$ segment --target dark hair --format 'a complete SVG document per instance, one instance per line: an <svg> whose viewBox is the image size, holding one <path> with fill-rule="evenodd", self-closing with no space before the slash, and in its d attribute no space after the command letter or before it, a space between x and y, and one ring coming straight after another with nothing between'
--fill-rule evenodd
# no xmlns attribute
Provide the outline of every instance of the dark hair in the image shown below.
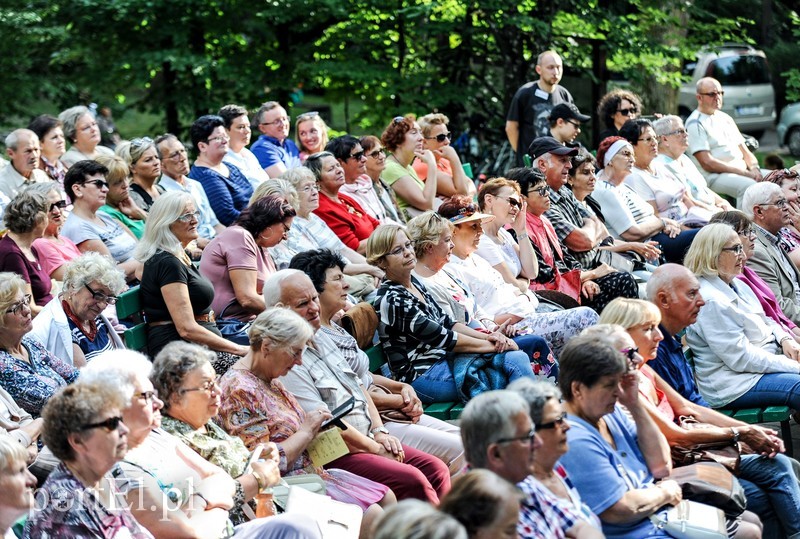
<svg viewBox="0 0 800 539"><path fill-rule="evenodd" d="M742 212L738 210L733 210L731 211L722 211L715 214L709 219L709 224L716 223L723 223L731 226L739 233L752 226L752 221Z"/></svg>
<svg viewBox="0 0 800 539"><path fill-rule="evenodd" d="M627 90L621 89L615 89L603 96L599 101L597 111L599 117L608 129L615 129L613 117L619 108L623 99L629 101L633 105L637 112L641 112L642 106L640 98L635 94Z"/></svg>
<svg viewBox="0 0 800 539"><path fill-rule="evenodd" d="M222 118L225 129L230 129L233 120L243 115L248 115L247 109L241 106L233 104L229 104L221 108L218 112L218 116Z"/></svg>
<svg viewBox="0 0 800 539"><path fill-rule="evenodd" d="M622 126L619 131L619 135L627 140L631 145L635 147L639 141L639 138L644 131L648 127L652 128L652 122L646 119L638 118L637 119L627 120Z"/></svg>
<svg viewBox="0 0 800 539"><path fill-rule="evenodd" d="M439 510L452 516L462 524L470 537L474 537L481 529L489 526L497 520L505 503L512 497L521 498L522 494L516 489L514 485L485 467L471 470L454 480L451 491L441 500Z"/></svg>
<svg viewBox="0 0 800 539"><path fill-rule="evenodd" d="M46 114L42 114L32 119L27 128L35 133L39 139L41 141L47 133L53 129L62 125L60 121L54 116Z"/></svg>
<svg viewBox="0 0 800 539"><path fill-rule="evenodd" d="M193 145L196 151L199 151L199 143L202 142L207 143L210 136L217 127L225 127L223 119L217 115L204 115L195 120L190 129L190 134Z"/></svg>
<svg viewBox="0 0 800 539"><path fill-rule="evenodd" d="M337 267L343 271L345 264L341 256L329 249L316 249L301 252L295 255L291 260L289 264L289 268L303 271L311 280L317 292L322 293L324 288L327 270Z"/></svg>
<svg viewBox="0 0 800 539"><path fill-rule="evenodd" d="M376 145L381 143L380 139L373 135L365 135L367 136L362 136L359 140L363 150L366 152L368 152L373 149Z"/></svg>
<svg viewBox="0 0 800 539"><path fill-rule="evenodd" d="M177 136L171 133L165 133L155 138L154 142L157 152L158 157L163 160L166 156L163 155L161 150L160 145L166 141L174 139L180 142Z"/></svg>
<svg viewBox="0 0 800 539"><path fill-rule="evenodd" d="M258 199L241 212L235 224L245 229L255 238L268 227L280 222L284 222L287 218L296 216L296 213L292 206L281 197L277 195L268 195Z"/></svg>
<svg viewBox="0 0 800 539"><path fill-rule="evenodd" d="M303 166L309 169L314 175L316 180L319 181L321 177L322 171L322 160L326 157L331 156L335 158L334 154L328 151L323 151L321 152L317 152L308 156Z"/></svg>
<svg viewBox="0 0 800 539"><path fill-rule="evenodd" d="M64 187L65 191L70 198L74 198L73 186L77 184L82 184L86 181L88 177L100 173L105 177L109 173L108 168L94 160L83 160L75 163L66 172L64 180Z"/></svg>
<svg viewBox="0 0 800 539"><path fill-rule="evenodd" d="M572 168L568 171L570 176L574 177L577 171L577 169L587 162L591 162L597 169L597 162L594 156L587 150L581 146L579 149L578 153L571 157L571 162Z"/></svg>
<svg viewBox="0 0 800 539"><path fill-rule="evenodd" d="M325 151L332 153L336 158L342 161L346 161L350 156L351 152L356 145L360 145L359 139L351 135L347 134L331 139L325 147Z"/></svg>
<svg viewBox="0 0 800 539"><path fill-rule="evenodd" d="M506 174L506 179L519 183L521 195L527 197L530 189L535 187L540 184L546 182L546 179L544 175L539 169L530 167L519 167L508 170Z"/></svg>
<svg viewBox="0 0 800 539"><path fill-rule="evenodd" d="M381 136L381 142L386 149L391 152L395 150L404 142L406 133L413 129L413 125L416 118L414 115L410 114L403 117L399 116L393 119L385 129Z"/></svg>
<svg viewBox="0 0 800 539"><path fill-rule="evenodd" d="M569 401L573 398L572 383L577 382L591 388L604 376L621 374L627 371L626 361L621 353L612 346L611 341L603 339L598 340L598 335L579 335L569 340L559 356L559 376L558 383L565 400Z"/></svg>
<svg viewBox="0 0 800 539"><path fill-rule="evenodd" d="M470 196L462 195L454 195L444 200L437 210L437 213L441 216L447 219L458 216L460 210L473 204L475 211L478 211L478 206L475 204Z"/></svg>
<svg viewBox="0 0 800 539"><path fill-rule="evenodd" d="M604 168L603 164L605 160L605 156L610 147L618 140L628 140L621 136L611 136L607 137L601 141L598 147L597 154L597 163L600 168Z"/></svg>

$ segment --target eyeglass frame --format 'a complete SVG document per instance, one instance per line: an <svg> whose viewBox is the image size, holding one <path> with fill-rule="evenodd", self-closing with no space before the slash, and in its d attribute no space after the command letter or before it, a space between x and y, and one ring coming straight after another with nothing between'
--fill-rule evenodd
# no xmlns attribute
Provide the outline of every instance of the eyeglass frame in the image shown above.
<svg viewBox="0 0 800 539"><path fill-rule="evenodd" d="M720 252L733 252L736 256L740 256L744 253L744 249L743 245L740 243L732 247L723 247Z"/></svg>
<svg viewBox="0 0 800 539"><path fill-rule="evenodd" d="M123 423L123 418L120 416L113 416L103 421L89 424L81 426L78 431L82 432L97 428L104 428L107 432L111 433L119 429L119 425Z"/></svg>
<svg viewBox="0 0 800 539"><path fill-rule="evenodd" d="M776 201L777 202L767 203L760 203L755 205L762 206L775 206L778 208L782 208L787 206L789 201L785 198L781 198Z"/></svg>
<svg viewBox="0 0 800 539"><path fill-rule="evenodd" d="M519 200L515 198L505 197L497 195L494 195L495 198L497 198L505 200L510 206L520 208L522 207L522 202Z"/></svg>
<svg viewBox="0 0 800 539"><path fill-rule="evenodd" d="M664 134L662 136L683 135L688 135L688 131L684 128L680 128L669 132Z"/></svg>
<svg viewBox="0 0 800 539"><path fill-rule="evenodd" d="M716 98L717 96L724 97L725 93L724 89L719 91L707 92L698 92L698 95L705 96L713 97Z"/></svg>
<svg viewBox="0 0 800 539"><path fill-rule="evenodd" d="M58 208L60 212L60 210L66 209L67 205L67 201L63 199L53 203L52 202L49 208L48 213L52 213L55 208Z"/></svg>
<svg viewBox="0 0 800 539"><path fill-rule="evenodd" d="M640 110L636 107L630 107L632 108L624 109L617 109L616 112L626 117L628 117L632 114L638 114Z"/></svg>
<svg viewBox="0 0 800 539"><path fill-rule="evenodd" d="M497 444L511 443L516 441L520 441L530 443L528 444L533 444L536 434L536 429L534 426L526 435L514 437L505 438L501 438L493 442Z"/></svg>
<svg viewBox="0 0 800 539"><path fill-rule="evenodd" d="M298 115L296 118L296 122L301 122L318 117L320 117L320 113L317 111L309 111Z"/></svg>
<svg viewBox="0 0 800 539"><path fill-rule="evenodd" d="M452 140L452 133L450 132L445 132L447 133L442 133L433 137L423 137L427 140L432 140L434 139L441 143L445 141L446 140Z"/></svg>
<svg viewBox="0 0 800 539"><path fill-rule="evenodd" d="M23 308L27 306L29 309L33 298L32 294L23 294L23 300L12 303L6 311L6 314L11 314L18 315Z"/></svg>
<svg viewBox="0 0 800 539"><path fill-rule="evenodd" d="M136 394L137 397L145 400L145 402L152 402L156 399L159 399L159 395L157 390L151 390Z"/></svg>
<svg viewBox="0 0 800 539"><path fill-rule="evenodd" d="M363 158L365 158L365 152L366 151L362 150L361 151L354 154L349 155L345 160L346 161L350 159L355 159L359 161Z"/></svg>
<svg viewBox="0 0 800 539"><path fill-rule="evenodd" d="M410 240L404 244L386 253L386 256L390 255L395 256L402 256L403 253L408 250L414 252L414 243Z"/></svg>
<svg viewBox="0 0 800 539"><path fill-rule="evenodd" d="M182 394L189 392L201 391L209 394L210 395L212 391L219 393L221 390L218 379L217 378L204 382L201 386L194 388L182 388L177 391Z"/></svg>
<svg viewBox="0 0 800 539"><path fill-rule="evenodd" d="M95 180L84 180L81 184L81 185L86 186L87 184L91 184L95 186L96 188L101 189L104 187L107 189L109 188L109 185L107 181L98 179L93 179Z"/></svg>
<svg viewBox="0 0 800 539"><path fill-rule="evenodd" d="M375 150L371 152L364 154L368 157L376 158L381 154L383 154L383 150L381 149L379 150Z"/></svg>
<svg viewBox="0 0 800 539"><path fill-rule="evenodd" d="M535 426L537 431L548 430L563 426L566 420L567 414L566 412L562 412L556 419L550 422L545 423L541 423Z"/></svg>
<svg viewBox="0 0 800 539"><path fill-rule="evenodd" d="M111 295L107 295L101 292L93 290L88 283L85 283L84 286L90 293L95 301L104 302L108 305L115 305L119 298L116 296Z"/></svg>
<svg viewBox="0 0 800 539"><path fill-rule="evenodd" d="M757 233L755 229L751 227L743 230L737 231L737 234L740 236L746 237L750 239L754 239L757 237Z"/></svg>
<svg viewBox="0 0 800 539"><path fill-rule="evenodd" d="M191 218L194 217L195 220L199 222L201 214L198 210L194 212L184 213L176 218L176 222L180 222L185 223L191 222Z"/></svg>

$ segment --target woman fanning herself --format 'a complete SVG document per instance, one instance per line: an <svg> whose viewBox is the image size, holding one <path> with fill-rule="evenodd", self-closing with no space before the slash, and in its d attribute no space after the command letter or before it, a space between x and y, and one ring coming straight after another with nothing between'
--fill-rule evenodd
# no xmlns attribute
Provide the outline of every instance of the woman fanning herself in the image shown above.
<svg viewBox="0 0 800 539"><path fill-rule="evenodd" d="M512 340L500 334L487 334L479 332L446 316L418 279L411 275L416 263L412 242L398 225L381 225L370 238L367 245L367 260L386 272L386 277L378 292L375 307L379 317L379 336L394 379L411 385L424 403L469 399L472 390L478 393L487 389L501 389L510 381L520 377L533 376L529 359ZM465 387L458 366L450 367L450 362L467 362L471 359L466 355L478 355L502 369L503 377L492 382L503 387Z"/></svg>
<svg viewBox="0 0 800 539"><path fill-rule="evenodd" d="M407 219L424 211L436 208L437 173L435 157L431 151L424 149L424 138L419 125L412 116L399 116L394 118L381 135L381 142L389 154L382 177L396 194L399 208ZM427 166L427 177L422 181L411 165L415 158L422 159Z"/></svg>
<svg viewBox="0 0 800 539"><path fill-rule="evenodd" d="M791 508L800 504L800 491L789 460L779 453L783 451L783 442L773 430L743 423L706 407L697 405L685 399L648 366L647 362L655 358L659 343L663 338L658 327L661 318L659 309L650 302L620 298L611 302L601 316L601 323L621 325L628 333L614 333L620 346L637 349L644 360L639 366L639 381L640 399L671 446L688 447L698 444L709 444L742 441L759 454L742 455L738 476L747 495L747 510L759 515L767 531L764 537L778 537L782 529L786 537L795 536L800 530L800 517ZM680 420L687 416L703 424L703 428L683 428Z"/></svg>

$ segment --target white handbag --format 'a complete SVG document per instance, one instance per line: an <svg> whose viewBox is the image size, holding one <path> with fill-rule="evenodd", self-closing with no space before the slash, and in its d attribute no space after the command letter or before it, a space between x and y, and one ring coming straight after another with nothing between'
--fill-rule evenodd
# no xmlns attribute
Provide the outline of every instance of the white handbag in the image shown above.
<svg viewBox="0 0 800 539"><path fill-rule="evenodd" d="M650 517L654 525L676 539L727 539L727 526L724 512L720 509L700 503L687 500L683 500L677 505L665 511L658 512Z"/></svg>

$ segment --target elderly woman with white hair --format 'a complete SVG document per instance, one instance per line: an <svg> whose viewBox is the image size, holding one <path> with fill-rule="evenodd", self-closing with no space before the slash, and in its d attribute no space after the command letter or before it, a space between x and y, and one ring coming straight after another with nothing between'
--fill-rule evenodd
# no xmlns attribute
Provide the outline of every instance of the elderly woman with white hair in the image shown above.
<svg viewBox="0 0 800 539"><path fill-rule="evenodd" d="M694 353L697 382L701 393L712 407L746 408L784 405L800 410L800 347L791 334L767 316L752 290L735 279L741 273L744 262L744 249L739 235L730 225L713 223L701 229L686 256L685 266L697 276L705 305L700 311L696 322L686 329L686 342Z"/></svg>
<svg viewBox="0 0 800 539"><path fill-rule="evenodd" d="M66 264L64 276L64 286L61 294L46 305L35 319L31 334L39 340L58 357L78 368L82 367L97 355L107 350L121 349L125 347L110 321L103 312L105 308L116 303L118 297L126 288L124 275L110 258L95 252L88 252Z"/></svg>
<svg viewBox="0 0 800 539"><path fill-rule="evenodd" d="M652 162L665 166L668 172L687 186L689 195L694 203L712 213L733 210L731 204L709 188L706 180L689 157L685 152L688 148L688 132L685 128L682 119L675 115L666 115L659 118L651 124L658 140L658 154Z"/></svg>
<svg viewBox="0 0 800 539"><path fill-rule="evenodd" d="M32 509L34 500L33 494L37 484L36 479L28 470L26 466L26 453L24 448L15 441L7 438L0 438L0 488L4 494L3 499L0 503L0 533L4 539L13 539L17 537L11 527Z"/></svg>
<svg viewBox="0 0 800 539"><path fill-rule="evenodd" d="M75 163L82 160L92 160L101 155L113 155L113 151L104 146L100 145L101 133L95 116L86 106L75 106L60 112L58 119L62 123L64 135L71 145L70 149L61 157L61 161L69 168Z"/></svg>
<svg viewBox="0 0 800 539"><path fill-rule="evenodd" d="M124 403L119 411L122 421L129 432L127 441L128 451L113 473L125 496L135 519L155 537L242 537L291 538L320 537L319 533L310 531L303 517L258 519L233 528L229 518L229 511L233 505L235 482L227 472L204 459L176 437L160 428L162 403L150 379L153 364L144 356L132 350L104 353L84 369L82 383L96 384L114 388L123 396ZM277 483L277 477L270 477L267 487Z"/></svg>
<svg viewBox="0 0 800 539"><path fill-rule="evenodd" d="M217 353L219 359L215 366L221 374L239 356L245 355L248 349L222 337L216 325L214 313L211 307L215 292L212 283L195 268L185 251L186 247L197 238L198 215L193 197L189 193L174 191L161 195L151 208L145 233L137 248L136 256L144 265L141 281L141 296L142 306L148 322L148 352L153 357L169 342L180 340L206 345Z"/></svg>

